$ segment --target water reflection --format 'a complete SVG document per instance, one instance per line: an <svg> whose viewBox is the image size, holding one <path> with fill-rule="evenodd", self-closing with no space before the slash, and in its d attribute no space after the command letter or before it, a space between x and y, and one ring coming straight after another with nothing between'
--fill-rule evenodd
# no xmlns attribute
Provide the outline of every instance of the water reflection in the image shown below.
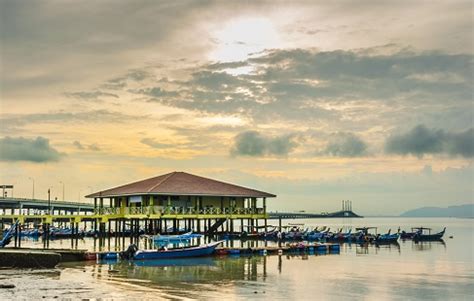
<svg viewBox="0 0 474 301"><path fill-rule="evenodd" d="M435 246L443 246L446 251L446 242L445 244L444 240L439 240L437 241L423 241L413 242L412 245L412 249L416 251L426 251L430 250Z"/></svg>
<svg viewBox="0 0 474 301"><path fill-rule="evenodd" d="M134 261L133 264L137 266L150 267L154 267L177 266L215 266L215 260L211 257L202 257L200 258L188 258L168 259L152 260Z"/></svg>
<svg viewBox="0 0 474 301"><path fill-rule="evenodd" d="M131 262L125 261L112 263L100 264L95 267L96 272L92 274L96 277L103 277L103 269L114 272L110 277L115 278L116 281L134 281L138 280L141 285L152 287L156 287L182 285L183 287L187 283L196 283L215 284L237 280L252 281L265 280L267 271L267 257L261 256L255 256L251 257L223 258L208 257L204 258L180 259L139 261Z"/></svg>

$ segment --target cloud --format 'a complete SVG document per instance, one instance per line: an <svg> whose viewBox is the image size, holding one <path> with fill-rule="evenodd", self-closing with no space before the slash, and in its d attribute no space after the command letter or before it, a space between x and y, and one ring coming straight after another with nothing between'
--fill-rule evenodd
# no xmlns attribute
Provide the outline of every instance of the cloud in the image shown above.
<svg viewBox="0 0 474 301"><path fill-rule="evenodd" d="M67 92L63 94L66 96L72 98L84 100L98 100L102 97L109 97L118 98L120 97L116 94L106 92L98 91L93 91L89 92L85 91L81 91L79 92Z"/></svg>
<svg viewBox="0 0 474 301"><path fill-rule="evenodd" d="M377 122L393 127L393 122L402 123L413 122L413 104L421 108L416 114L426 119L425 123L440 122L434 115L439 114L441 108L464 112L471 108L472 88L472 68L473 56L468 54L453 54L430 51L417 51L394 45L348 50L320 51L312 49L277 49L265 51L243 61L204 64L184 71L190 76L187 80L174 81L172 85L142 87L135 92L167 106L214 114L238 114L249 119L272 123L276 120L284 122L297 122L307 124L321 123L337 126L337 130L346 132L355 127L360 128ZM465 113L455 123L465 125L471 120ZM232 73L237 68L251 68L243 73ZM446 99L456 102L456 106L447 105ZM445 120L446 124L455 121Z"/></svg>
<svg viewBox="0 0 474 301"><path fill-rule="evenodd" d="M112 111L105 109L95 110L79 112L67 112L63 111L46 113L22 114L4 114L0 119L0 123L2 126L0 128L3 132L8 131L13 131L20 127L31 124L48 123L72 123L76 124L87 123L122 123L136 120L136 116L130 115L124 113ZM150 117L146 115L144 116L140 116L141 119Z"/></svg>
<svg viewBox="0 0 474 301"><path fill-rule="evenodd" d="M78 141L74 141L73 144L77 149L83 150L84 148L84 146Z"/></svg>
<svg viewBox="0 0 474 301"><path fill-rule="evenodd" d="M331 137L329 142L324 150L319 154L329 155L337 157L361 157L367 155L367 144L361 139L352 133L344 133L340 132L335 134Z"/></svg>
<svg viewBox="0 0 474 301"><path fill-rule="evenodd" d="M256 131L248 131L238 134L234 139L234 145L231 151L231 155L256 157L271 156L287 156L297 145L293 135L285 135L273 137L268 137L263 135Z"/></svg>
<svg viewBox="0 0 474 301"><path fill-rule="evenodd" d="M81 150L85 150L87 148L88 150L95 151L100 151L101 149L98 145L94 143L94 144L87 145L87 147L81 143L82 142L76 140L76 141L73 142L73 144L77 149Z"/></svg>
<svg viewBox="0 0 474 301"><path fill-rule="evenodd" d="M406 133L394 135L388 138L385 144L386 153L404 155L413 155L421 158L425 155L430 154L444 154L455 157L456 156L461 156L465 158L470 158L474 157L474 129L471 128L461 132L448 132L441 129L430 129L423 125L418 125Z"/></svg>
<svg viewBox="0 0 474 301"><path fill-rule="evenodd" d="M144 138L140 140L140 142L153 148L158 149L164 149L169 148L175 146L175 145L164 143L157 142L156 140L149 138Z"/></svg>
<svg viewBox="0 0 474 301"><path fill-rule="evenodd" d="M92 151L99 151L102 149L96 144L92 144L88 146L88 149Z"/></svg>
<svg viewBox="0 0 474 301"><path fill-rule="evenodd" d="M151 87L153 88L144 89L140 89L135 91L131 90L130 91L130 92L147 95L152 97L155 98L168 97L166 96L174 97L179 95L179 93L175 91L167 91L163 89L160 87Z"/></svg>
<svg viewBox="0 0 474 301"><path fill-rule="evenodd" d="M13 137L0 138L0 161L20 161L43 162L48 162L59 161L63 154L59 153L57 150L50 146L48 139L39 136L35 139L32 139L20 137L17 138Z"/></svg>

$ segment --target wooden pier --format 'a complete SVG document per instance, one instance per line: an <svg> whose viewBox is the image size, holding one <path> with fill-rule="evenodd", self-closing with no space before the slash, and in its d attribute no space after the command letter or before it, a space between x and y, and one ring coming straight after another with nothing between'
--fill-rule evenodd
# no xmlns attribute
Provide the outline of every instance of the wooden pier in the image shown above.
<svg viewBox="0 0 474 301"><path fill-rule="evenodd" d="M21 247L21 232L27 227L42 228L44 235L44 247L49 248L49 234L54 227L71 229L71 240L80 238L82 231L92 231L93 235L100 239L99 247L103 245L106 238L122 239L124 246L125 236L130 237L130 243L136 241L141 234L167 234L188 231L210 235L219 232L235 233L240 227L240 231L262 227L266 229L268 216L266 208L267 198L277 197L273 194L182 172L171 173L92 193L86 197L92 199L94 204L6 198L0 199L0 230L7 224L16 224L15 247ZM72 248L77 247L77 242L70 241Z"/></svg>

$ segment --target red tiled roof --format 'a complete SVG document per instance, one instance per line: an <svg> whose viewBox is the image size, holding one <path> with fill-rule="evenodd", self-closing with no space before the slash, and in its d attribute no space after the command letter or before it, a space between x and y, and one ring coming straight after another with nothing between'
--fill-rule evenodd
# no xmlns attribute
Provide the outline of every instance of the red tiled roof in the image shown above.
<svg viewBox="0 0 474 301"><path fill-rule="evenodd" d="M276 197L276 195L248 188L211 179L198 176L183 172L174 172L167 174L124 185L94 193L86 196L87 198L100 197L109 197L129 195L152 195L156 194L167 195L194 195L223 196L246 197Z"/></svg>

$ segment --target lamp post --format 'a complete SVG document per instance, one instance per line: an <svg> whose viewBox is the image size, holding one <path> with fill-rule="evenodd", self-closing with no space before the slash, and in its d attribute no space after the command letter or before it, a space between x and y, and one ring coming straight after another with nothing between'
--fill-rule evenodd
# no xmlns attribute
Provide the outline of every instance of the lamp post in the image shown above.
<svg viewBox="0 0 474 301"><path fill-rule="evenodd" d="M48 215L52 214L51 213L51 203L50 194L51 190L52 189L48 188Z"/></svg>
<svg viewBox="0 0 474 301"><path fill-rule="evenodd" d="M30 177L29 178L32 182L32 199L34 199L35 189L35 182L34 178Z"/></svg>
<svg viewBox="0 0 474 301"><path fill-rule="evenodd" d="M60 184L62 184L62 199L64 202L65 198L65 186L64 182L60 181Z"/></svg>

